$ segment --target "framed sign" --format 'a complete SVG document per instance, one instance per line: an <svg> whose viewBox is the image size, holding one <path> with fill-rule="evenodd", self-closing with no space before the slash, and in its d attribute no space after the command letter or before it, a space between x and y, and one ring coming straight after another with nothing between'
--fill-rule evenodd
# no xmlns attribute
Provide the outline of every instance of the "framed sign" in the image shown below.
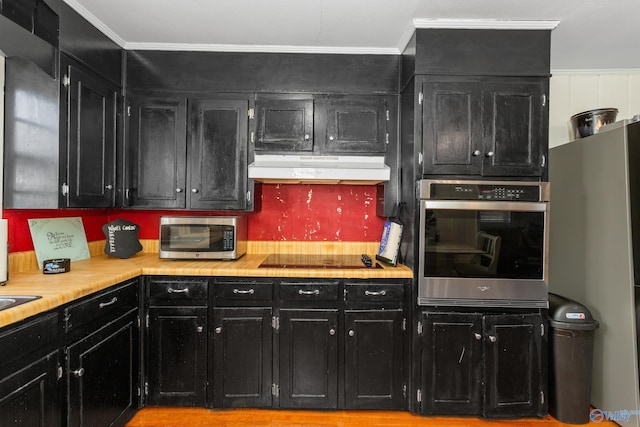
<svg viewBox="0 0 640 427"><path fill-rule="evenodd" d="M72 261L91 258L83 225L81 217L68 217L66 218L32 219L28 219L30 231L39 268L43 269L43 260L52 259L68 258Z"/></svg>

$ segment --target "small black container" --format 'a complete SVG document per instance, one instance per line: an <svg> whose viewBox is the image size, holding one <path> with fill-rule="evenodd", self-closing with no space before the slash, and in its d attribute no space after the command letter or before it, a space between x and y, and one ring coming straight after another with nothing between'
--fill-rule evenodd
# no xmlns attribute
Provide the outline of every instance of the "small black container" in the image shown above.
<svg viewBox="0 0 640 427"><path fill-rule="evenodd" d="M590 416L590 402L592 371L594 331L599 327L598 321L594 320L590 312L585 306L567 298L549 292L549 324L550 328L549 349L549 413L560 422L574 424L585 424L589 422Z"/></svg>

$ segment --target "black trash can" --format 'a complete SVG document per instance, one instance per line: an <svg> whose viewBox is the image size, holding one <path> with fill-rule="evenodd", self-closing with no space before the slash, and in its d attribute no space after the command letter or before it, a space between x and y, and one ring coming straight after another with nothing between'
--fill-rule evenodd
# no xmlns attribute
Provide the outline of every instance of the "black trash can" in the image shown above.
<svg viewBox="0 0 640 427"><path fill-rule="evenodd" d="M598 321L594 320L588 309L583 305L575 301L549 292L549 324L550 328L549 345L549 413L560 422L574 424L585 424L589 422L590 416L590 400L592 373L594 331L599 327Z"/></svg>

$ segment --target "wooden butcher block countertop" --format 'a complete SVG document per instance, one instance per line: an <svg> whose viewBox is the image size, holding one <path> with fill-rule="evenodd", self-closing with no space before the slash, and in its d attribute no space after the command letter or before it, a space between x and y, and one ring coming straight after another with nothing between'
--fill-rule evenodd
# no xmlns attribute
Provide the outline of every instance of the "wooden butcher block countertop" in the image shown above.
<svg viewBox="0 0 640 427"><path fill-rule="evenodd" d="M72 262L69 273L46 275L39 270L27 271L11 274L6 286L0 286L0 296L36 295L42 298L0 311L0 327L19 321L130 279L143 275L211 276L262 277L340 278L366 279L403 278L412 278L412 272L408 267L401 265L393 267L350 269L314 268L258 268L268 255L264 254L246 254L236 261L160 260L157 253L140 253L129 259L121 259L100 255L85 260Z"/></svg>

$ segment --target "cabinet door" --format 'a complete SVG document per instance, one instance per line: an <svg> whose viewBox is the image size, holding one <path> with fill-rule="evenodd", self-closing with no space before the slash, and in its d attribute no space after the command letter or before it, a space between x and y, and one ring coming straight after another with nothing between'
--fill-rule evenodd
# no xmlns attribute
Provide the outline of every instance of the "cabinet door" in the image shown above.
<svg viewBox="0 0 640 427"><path fill-rule="evenodd" d="M68 79L68 84L62 94L64 106L62 111L67 113L60 119L67 121L61 124L65 132L67 168L66 173L61 173L61 177L65 176L68 189L64 206L69 207L113 207L115 202L115 180L116 114L117 88L99 76L84 71L71 64L62 70Z"/></svg>
<svg viewBox="0 0 640 427"><path fill-rule="evenodd" d="M491 417L541 416L546 414L546 394L541 381L541 363L546 354L543 350L542 332L544 320L539 314L529 315L487 315L484 320L486 337L484 341L485 363L485 377L484 416Z"/></svg>
<svg viewBox="0 0 640 427"><path fill-rule="evenodd" d="M148 343L146 347L148 396L146 401L150 405L204 406L206 394L206 308L180 307L174 307L168 308L149 308Z"/></svg>
<svg viewBox="0 0 640 427"><path fill-rule="evenodd" d="M0 379L0 425L5 426L39 427L60 426L62 419L59 409L57 368L58 364L58 352L56 351L27 365L23 368L12 372Z"/></svg>
<svg viewBox="0 0 640 427"><path fill-rule="evenodd" d="M384 153L389 136L387 126L389 115L386 98L382 96L372 96L368 97L329 97L327 104L325 153L362 153L366 154L379 153Z"/></svg>
<svg viewBox="0 0 640 427"><path fill-rule="evenodd" d="M247 145L248 123L248 100L200 100L193 103L192 114L192 142L189 150L190 168L190 207L194 209L216 209L220 210L237 209L245 209L247 201Z"/></svg>
<svg viewBox="0 0 640 427"><path fill-rule="evenodd" d="M258 308L239 308L214 308L213 313L213 358L209 369L213 369L213 403L215 407L270 407L272 403L272 341L271 308L262 307Z"/></svg>
<svg viewBox="0 0 640 427"><path fill-rule="evenodd" d="M548 147L548 135L543 129L547 129L548 117L543 83L513 82L515 83L484 83L484 131L485 151L483 155L483 176L542 176L546 161L545 157Z"/></svg>
<svg viewBox="0 0 640 427"><path fill-rule="evenodd" d="M476 82L425 82L422 89L424 98L422 114L423 138L423 174L480 174L482 166L483 144L482 137L482 85Z"/></svg>
<svg viewBox="0 0 640 427"><path fill-rule="evenodd" d="M128 314L67 347L67 378L68 382L67 405L68 426L107 426L117 422L124 424L138 408L138 333L137 321L133 314Z"/></svg>
<svg viewBox="0 0 640 427"><path fill-rule="evenodd" d="M333 409L337 408L337 385L338 351L337 340L338 314L337 310L305 310L288 309L280 311L280 336L279 340L280 366L280 408L324 408Z"/></svg>
<svg viewBox="0 0 640 427"><path fill-rule="evenodd" d="M129 137L128 141L129 165L129 195L125 194L128 206L163 208L186 208L186 99L139 98L130 100Z"/></svg>
<svg viewBox="0 0 640 427"><path fill-rule="evenodd" d="M256 105L258 122L257 135L255 146L256 151L284 152L293 151L309 152L313 150L314 110L314 100L310 97L299 98L292 95L290 98L276 97L278 98L261 97L256 100Z"/></svg>
<svg viewBox="0 0 640 427"><path fill-rule="evenodd" d="M480 314L431 313L427 312L423 316L422 360L423 414L476 415L481 413L482 369L482 318Z"/></svg>
<svg viewBox="0 0 640 427"><path fill-rule="evenodd" d="M403 384L403 333L402 329L403 317L403 310L373 310L369 311L345 311L345 405L346 409L402 409L404 405Z"/></svg>

